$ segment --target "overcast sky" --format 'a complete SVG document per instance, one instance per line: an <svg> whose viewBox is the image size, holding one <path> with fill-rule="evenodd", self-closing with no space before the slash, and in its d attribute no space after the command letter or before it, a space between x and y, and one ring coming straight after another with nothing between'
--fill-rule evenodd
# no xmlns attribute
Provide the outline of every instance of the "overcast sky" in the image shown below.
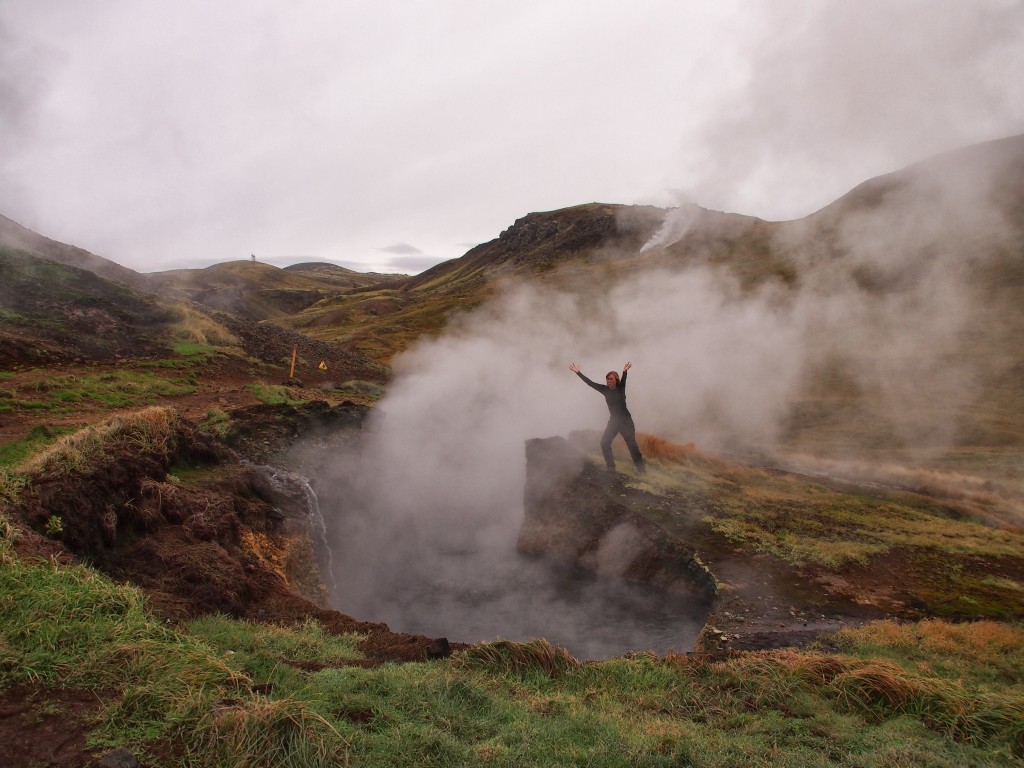
<svg viewBox="0 0 1024 768"><path fill-rule="evenodd" d="M674 204L682 200L770 219L797 218L819 209L863 180L962 145L1024 132L1024 4L1016 0L633 0L362 0L0 0L0 212L42 233L146 272L250 257L282 266L300 261L331 261L360 270L414 273L490 240L524 214L589 202Z"/></svg>

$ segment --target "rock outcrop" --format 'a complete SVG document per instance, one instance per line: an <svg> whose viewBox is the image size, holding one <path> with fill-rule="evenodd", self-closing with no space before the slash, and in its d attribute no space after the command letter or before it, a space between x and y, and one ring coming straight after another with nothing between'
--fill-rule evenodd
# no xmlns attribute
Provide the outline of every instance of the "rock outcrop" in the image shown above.
<svg viewBox="0 0 1024 768"><path fill-rule="evenodd" d="M575 564L588 570L675 591L684 591L713 599L717 594L717 583L692 546L667 532L648 518L643 512L664 503L662 498L626 484L620 475L608 471L586 458L584 453L563 437L551 437L526 441L527 476L524 497L525 515L516 547L525 554L543 555Z"/></svg>

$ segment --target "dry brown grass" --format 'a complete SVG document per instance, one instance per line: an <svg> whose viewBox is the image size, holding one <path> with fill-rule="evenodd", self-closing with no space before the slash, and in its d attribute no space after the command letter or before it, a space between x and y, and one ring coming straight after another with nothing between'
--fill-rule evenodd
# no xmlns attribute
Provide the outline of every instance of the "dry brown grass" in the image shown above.
<svg viewBox="0 0 1024 768"><path fill-rule="evenodd" d="M984 663L999 659L1013 653L1020 653L1024 645L1024 627L987 620L971 622L954 623L932 618L911 625L889 621L874 622L859 628L843 630L840 637L862 644L899 650L918 649L925 653L940 653L946 656L954 656L976 663Z"/></svg>
<svg viewBox="0 0 1024 768"><path fill-rule="evenodd" d="M257 697L253 700L227 702L213 713L209 729L198 743L193 756L201 755L199 763L242 768L273 768L292 765L315 766L348 766L349 744L327 721L301 702L293 699L271 700Z"/></svg>
<svg viewBox="0 0 1024 768"><path fill-rule="evenodd" d="M183 304L179 304L172 307L178 318L173 327L173 331L176 337L188 342L213 346L232 347L238 347L240 343L236 336L224 326L214 320L204 313Z"/></svg>
<svg viewBox="0 0 1024 768"><path fill-rule="evenodd" d="M170 452L173 439L181 420L177 412L170 408L154 406L139 411L116 415L104 421L60 438L40 452L28 458L17 467L17 472L32 477L47 476L86 466L89 462L104 454L106 448L113 440L126 440L135 445L142 452L166 455Z"/></svg>
<svg viewBox="0 0 1024 768"><path fill-rule="evenodd" d="M682 444L674 443L656 436L644 433L637 433L637 442L645 458L649 460L659 460L680 463L699 454L696 447L693 443Z"/></svg>
<svg viewBox="0 0 1024 768"><path fill-rule="evenodd" d="M876 705L883 705L887 710L902 711L908 708L912 703L920 701L934 692L935 685L929 685L910 674L900 666L890 662L876 661L866 663L836 675L830 683L841 699L858 708L866 708Z"/></svg>
<svg viewBox="0 0 1024 768"><path fill-rule="evenodd" d="M899 715L918 717L931 728L961 742L983 743L1008 736L1013 744L1024 744L1024 704L1019 695L966 686L961 678L932 674L929 665L918 665L913 669L894 661L874 656L867 658L786 649L738 655L718 660L671 660L693 675L712 681L712 687L738 696L747 706L785 708L805 694L825 695L845 710L859 713L873 720ZM916 632L918 645L924 637L935 639L927 653L942 656L944 638L955 637L979 648L989 639L998 647L991 653L996 656L1020 649L1021 629L981 621L976 628L937 621L905 626L883 621L849 633L859 639L880 640L890 645L905 644ZM977 655L970 663L984 666L985 660Z"/></svg>

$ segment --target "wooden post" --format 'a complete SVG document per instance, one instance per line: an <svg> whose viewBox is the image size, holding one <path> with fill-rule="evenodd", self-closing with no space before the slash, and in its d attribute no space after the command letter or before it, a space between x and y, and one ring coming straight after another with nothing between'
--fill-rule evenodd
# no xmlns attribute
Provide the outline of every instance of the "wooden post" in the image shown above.
<svg viewBox="0 0 1024 768"><path fill-rule="evenodd" d="M294 379L294 371L296 359L297 351L297 344L293 346L293 351L291 361L291 366L290 370L289 379Z"/></svg>

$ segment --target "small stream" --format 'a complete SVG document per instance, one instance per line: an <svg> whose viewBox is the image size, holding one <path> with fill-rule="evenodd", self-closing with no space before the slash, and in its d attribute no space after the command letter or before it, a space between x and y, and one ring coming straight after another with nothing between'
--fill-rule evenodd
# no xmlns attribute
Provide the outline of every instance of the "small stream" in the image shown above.
<svg viewBox="0 0 1024 768"><path fill-rule="evenodd" d="M333 571L334 567L332 550L328 543L326 523L318 498L309 478L277 466L250 464L267 478L275 492L290 497L303 499L309 520L310 530L314 538L313 543L321 574L321 581L331 595L338 589Z"/></svg>

